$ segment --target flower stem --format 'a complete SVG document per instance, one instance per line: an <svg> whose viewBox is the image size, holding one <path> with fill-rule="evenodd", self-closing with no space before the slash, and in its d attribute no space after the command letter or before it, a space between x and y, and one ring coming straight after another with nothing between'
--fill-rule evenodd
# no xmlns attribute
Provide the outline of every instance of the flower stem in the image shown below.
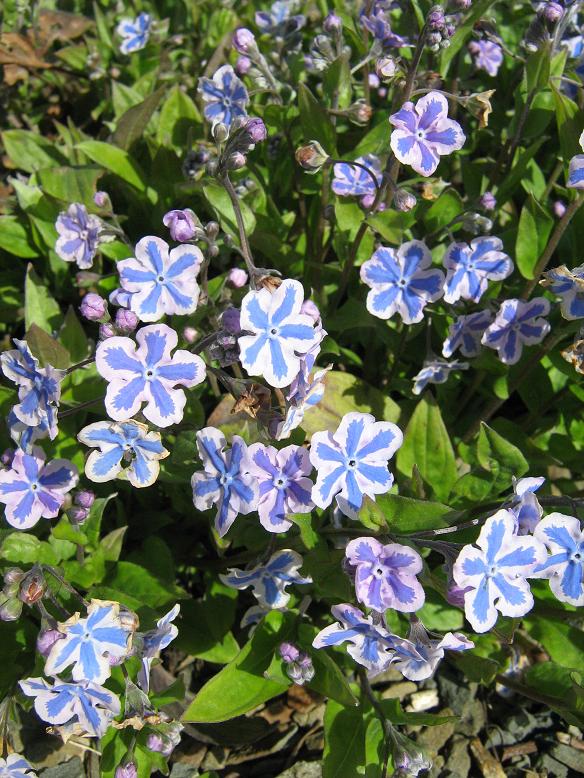
<svg viewBox="0 0 584 778"><path fill-rule="evenodd" d="M372 689L365 668L359 667L358 672L361 689L363 694L369 701L380 721L384 732L384 747L382 761L382 767L381 778L387 778L389 753L390 743L393 738L393 726L386 716Z"/></svg>
<svg viewBox="0 0 584 778"><path fill-rule="evenodd" d="M256 267L252 255L246 232L240 204L237 194L227 173L220 178L220 182L227 192L231 201L235 216L239 234L242 252L248 271L252 288L255 288Z"/></svg>

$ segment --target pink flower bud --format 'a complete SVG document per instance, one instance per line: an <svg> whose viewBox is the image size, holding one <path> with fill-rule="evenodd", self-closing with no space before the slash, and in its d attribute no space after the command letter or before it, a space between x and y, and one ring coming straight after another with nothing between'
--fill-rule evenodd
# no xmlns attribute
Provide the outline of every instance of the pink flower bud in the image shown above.
<svg viewBox="0 0 584 778"><path fill-rule="evenodd" d="M185 327L183 331L183 337L189 344L193 344L197 340L198 336L198 332L195 328L191 327Z"/></svg>
<svg viewBox="0 0 584 778"><path fill-rule="evenodd" d="M233 334L237 334L241 331L240 322L240 314L239 310L231 306L230 308L226 309L221 316L221 323L224 329Z"/></svg>
<svg viewBox="0 0 584 778"><path fill-rule="evenodd" d="M38 652L44 657L48 657L52 647L57 641L65 638L65 635L58 630L54 629L47 629L41 631L37 637L36 646Z"/></svg>
<svg viewBox="0 0 584 778"><path fill-rule="evenodd" d="M302 304L300 311L301 314L310 316L313 320L315 324L319 322L321 318L320 312L316 304L311 300L305 300Z"/></svg>
<svg viewBox="0 0 584 778"><path fill-rule="evenodd" d="M163 224L169 228L172 239L181 242L185 242L195 237L197 224L195 215L192 210L188 209L183 210L172 210L166 213L163 218Z"/></svg>
<svg viewBox="0 0 584 778"><path fill-rule="evenodd" d="M108 193L104 191L97 191L94 196L94 201L95 205L99 208L105 208L110 206L110 199Z"/></svg>
<svg viewBox="0 0 584 778"><path fill-rule="evenodd" d="M92 491L88 490L81 490L75 493L74 500L75 504L78 506L89 509L93 504L95 500L95 495Z"/></svg>
<svg viewBox="0 0 584 778"><path fill-rule="evenodd" d="M241 27L236 30L232 38L232 44L234 49L240 54L245 55L252 53L257 50L257 46L254 35L249 29Z"/></svg>
<svg viewBox="0 0 584 778"><path fill-rule="evenodd" d="M238 75L242 76L247 74L252 67L252 63L250 59L246 56L239 56L236 62L235 66L235 70Z"/></svg>
<svg viewBox="0 0 584 778"><path fill-rule="evenodd" d="M115 771L114 778L137 778L138 774L136 765L132 762L128 762L118 766Z"/></svg>
<svg viewBox="0 0 584 778"><path fill-rule="evenodd" d="M134 312L124 308L122 308L117 311L115 319L115 325L122 334L130 334L135 330L138 324L138 317Z"/></svg>
<svg viewBox="0 0 584 778"><path fill-rule="evenodd" d="M90 321L99 321L108 316L107 305L107 301L99 295L94 293L87 293L83 298L79 309L83 317Z"/></svg>
<svg viewBox="0 0 584 778"><path fill-rule="evenodd" d="M85 508L80 506L74 506L68 510L68 515L71 521L71 522L78 525L84 523L87 518L89 514L89 508Z"/></svg>
<svg viewBox="0 0 584 778"><path fill-rule="evenodd" d="M99 331L99 339L104 340L114 336L117 334L116 328L114 326L111 322L100 324Z"/></svg>
<svg viewBox="0 0 584 778"><path fill-rule="evenodd" d="M226 278L227 285L234 289L243 288L247 284L248 280L248 275L244 269L238 268L233 268L228 271Z"/></svg>

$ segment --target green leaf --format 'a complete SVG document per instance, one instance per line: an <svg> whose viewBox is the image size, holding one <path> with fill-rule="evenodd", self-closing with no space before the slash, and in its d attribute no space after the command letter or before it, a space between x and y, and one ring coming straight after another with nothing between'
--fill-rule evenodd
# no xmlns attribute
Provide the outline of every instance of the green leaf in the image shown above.
<svg viewBox="0 0 584 778"><path fill-rule="evenodd" d="M406 429L403 444L397 455L397 467L405 476L412 477L414 464L417 466L423 479L433 490L439 499L444 499L448 496L457 477L455 454L438 406L432 394L426 393L416 407Z"/></svg>
<svg viewBox="0 0 584 778"><path fill-rule="evenodd" d="M336 96L338 109L343 109L348 108L351 103L352 94L351 81L351 75L348 54L343 54L332 62L330 66L326 69L323 80L323 89L328 98L331 105L333 104Z"/></svg>
<svg viewBox="0 0 584 778"><path fill-rule="evenodd" d="M483 468L495 474L495 488L501 491L511 485L513 476L520 477L528 471L529 465L522 452L513 444L508 441L482 421L477 444L477 457L480 464Z"/></svg>
<svg viewBox="0 0 584 778"><path fill-rule="evenodd" d="M201 122L200 114L195 104L191 99L179 86L175 85L162 105L158 122L157 141L159 145L170 146L183 149L187 143L189 132L194 125Z"/></svg>
<svg viewBox="0 0 584 778"><path fill-rule="evenodd" d="M91 159L122 179L141 192L146 192L147 186L144 175L138 166L126 151L111 144L94 140L88 140L80 143L75 147Z"/></svg>
<svg viewBox="0 0 584 778"><path fill-rule="evenodd" d="M32 323L27 331L25 335L25 339L32 353L39 361L42 366L50 365L56 368L65 369L71 364L69 352L56 340L49 334L34 323Z"/></svg>
<svg viewBox="0 0 584 778"><path fill-rule="evenodd" d="M17 216L3 215L0 218L0 248L12 255L23 258L32 258L38 256L38 251L30 241L30 230Z"/></svg>
<svg viewBox="0 0 584 778"><path fill-rule="evenodd" d="M525 77L527 93L548 87L550 75L550 43L543 44L537 51L530 54L527 58L525 66Z"/></svg>
<svg viewBox="0 0 584 778"><path fill-rule="evenodd" d="M65 515L63 515L57 524L53 526L51 530L53 537L59 540L66 540L77 545L87 545L87 537L80 527L73 526Z"/></svg>
<svg viewBox="0 0 584 778"><path fill-rule="evenodd" d="M0 558L13 563L21 564L30 564L41 562L47 564L56 565L58 562L54 552L48 543L41 541L33 535L21 531L11 533L3 539L0 549Z"/></svg>
<svg viewBox="0 0 584 778"><path fill-rule="evenodd" d="M97 584L102 582L106 572L104 555L102 550L98 548L94 551L81 562L75 561L66 561L61 564L63 568L66 580L73 585L88 589Z"/></svg>
<svg viewBox="0 0 584 778"><path fill-rule="evenodd" d="M271 611L257 627L252 637L234 660L227 665L200 689L195 699L183 715L182 720L188 722L221 722L246 713L266 701L286 691L287 686L266 679L263 674L269 666L278 645L287 639L292 631L295 618L293 614Z"/></svg>
<svg viewBox="0 0 584 778"><path fill-rule="evenodd" d="M100 547L103 551L105 561L117 561L120 555L123 543L123 539L128 528L126 525L113 530L102 538L100 542Z"/></svg>
<svg viewBox="0 0 584 778"><path fill-rule="evenodd" d="M480 656L473 652L456 652L456 656L452 659L464 673L469 680L486 685L490 685L501 668L498 662L494 660Z"/></svg>
<svg viewBox="0 0 584 778"><path fill-rule="evenodd" d="M117 493L113 493L104 498L96 498L91 506L89 514L83 526L85 532L88 538L88 543L93 547L98 547L100 540L100 534L103 515L108 502L117 496Z"/></svg>
<svg viewBox="0 0 584 778"><path fill-rule="evenodd" d="M203 191L207 200L215 212L217 220L225 231L239 240L239 233L232 204L228 194L224 188L219 184L215 182L210 182L203 187ZM246 203L240 200L240 207L243 219L245 231L248 238L252 235L256 225L256 220L253 212Z"/></svg>
<svg viewBox="0 0 584 778"><path fill-rule="evenodd" d="M49 333L57 329L62 322L62 315L59 306L39 277L31 264L28 265L25 283L25 326L27 330L34 324Z"/></svg>
<svg viewBox="0 0 584 778"><path fill-rule="evenodd" d="M526 149L519 152L509 174L503 181L497 192L497 202L498 206L502 206L512 195L524 178L531 161L545 141L545 138L538 138Z"/></svg>
<svg viewBox="0 0 584 778"><path fill-rule="evenodd" d="M129 562L119 561L103 581L103 586L115 589L121 592L127 592L134 598L154 609L161 608L175 603L176 599L185 598L185 593L180 587L162 581L141 566Z"/></svg>
<svg viewBox="0 0 584 778"><path fill-rule="evenodd" d="M390 532L405 533L448 526L460 515L447 505L441 503L415 499L395 494L389 493L376 496L377 505L383 512ZM448 522L447 516L453 520Z"/></svg>
<svg viewBox="0 0 584 778"><path fill-rule="evenodd" d="M530 193L522 209L519 222L515 250L517 266L524 278L534 279L534 270L538 260L546 246L554 221L544 208L536 200Z"/></svg>
<svg viewBox="0 0 584 778"><path fill-rule="evenodd" d="M433 714L410 712L403 711L400 700L393 698L394 699L382 700L380 704L387 718L394 724L408 724L414 726L438 726L445 723L458 721L457 716Z"/></svg>
<svg viewBox="0 0 584 778"><path fill-rule="evenodd" d="M581 134L583 125L581 111L576 103L557 89L555 85L551 83L552 94L554 95L555 111L561 150L564 162L567 163L574 155L582 153L579 142L579 138Z"/></svg>
<svg viewBox="0 0 584 778"><path fill-rule="evenodd" d="M103 169L97 166L87 166L74 168L61 166L40 170L37 174L37 181L45 193L67 203L81 203L93 207L93 198L96 191L96 182L104 173Z"/></svg>
<svg viewBox="0 0 584 778"><path fill-rule="evenodd" d="M318 141L327 153L332 156L336 157L336 134L329 116L324 106L314 96L310 90L305 84L301 83L298 89L298 96L300 117L305 143L314 140Z"/></svg>
<svg viewBox="0 0 584 778"><path fill-rule="evenodd" d="M323 757L323 778L346 778L365 774L365 743L366 721L363 710L359 708L347 708L330 699L327 704L324 719L324 729L325 741Z"/></svg>
<svg viewBox="0 0 584 778"><path fill-rule="evenodd" d="M155 708L160 708L175 702L182 702L185 698L185 685L183 679L179 678L165 690L154 694L151 694L150 699Z"/></svg>
<svg viewBox="0 0 584 778"><path fill-rule="evenodd" d="M392 245L400 245L405 240L404 233L417 221L413 211L407 212L402 212L391 209L387 209L383 211L369 215L366 221L386 242Z"/></svg>
<svg viewBox="0 0 584 778"><path fill-rule="evenodd" d="M312 648L312 643L318 632L316 627L305 623L298 626L298 639L301 646L311 657L315 671L314 678L306 685L310 688L329 698L333 699L344 706L356 706L359 702L351 690L347 680L334 660L324 650Z"/></svg>
<svg viewBox="0 0 584 778"><path fill-rule="evenodd" d="M570 669L551 661L540 662L528 668L523 676L524 682L541 693L554 697L561 698L565 700L571 692L573 684Z"/></svg>
<svg viewBox="0 0 584 778"><path fill-rule="evenodd" d="M454 189L446 189L431 206L424 216L423 221L426 228L431 232L444 228L457 216L462 213L464 209L464 205L460 196Z"/></svg>
<svg viewBox="0 0 584 778"><path fill-rule="evenodd" d="M66 164L66 159L56 149L54 143L31 131L14 129L4 131L1 136L5 152L15 167L29 173L33 173L43 168L53 166L57 164Z"/></svg>
<svg viewBox="0 0 584 778"><path fill-rule="evenodd" d="M569 624L534 615L524 620L525 626L530 636L541 644L554 662L563 667L577 670L582 667L582 657L584 653L584 632L576 627Z"/></svg>
<svg viewBox="0 0 584 778"><path fill-rule="evenodd" d="M241 649L230 630L234 622L237 596L233 590L214 579L207 587L204 598L199 601L189 600L181 605L181 624L176 644L179 649L190 655L219 664L226 664L235 659Z"/></svg>
<svg viewBox="0 0 584 778"><path fill-rule="evenodd" d="M59 334L59 341L69 353L71 359L71 363L75 364L85 359L88 355L90 348L89 340L72 306L69 306L65 316L64 322Z"/></svg>
<svg viewBox="0 0 584 778"><path fill-rule="evenodd" d="M113 143L126 150L130 148L132 144L142 136L148 124L159 104L165 92L165 86L162 86L137 105L130 107L120 118L117 123L117 126L112 138Z"/></svg>

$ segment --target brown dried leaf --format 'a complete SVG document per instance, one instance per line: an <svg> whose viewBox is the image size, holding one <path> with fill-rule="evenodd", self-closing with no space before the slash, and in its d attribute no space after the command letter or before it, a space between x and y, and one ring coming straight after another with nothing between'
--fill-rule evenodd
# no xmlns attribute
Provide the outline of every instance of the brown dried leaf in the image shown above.
<svg viewBox="0 0 584 778"><path fill-rule="evenodd" d="M46 9L40 12L39 23L39 36L47 46L56 40L68 42L81 36L94 25L93 21L85 16L59 11L55 11Z"/></svg>
<svg viewBox="0 0 584 778"><path fill-rule="evenodd" d="M36 48L30 38L16 33L3 33L0 37L0 65L17 65L26 68L39 69L46 69L51 67L51 64L47 62L44 58L45 49L40 49Z"/></svg>

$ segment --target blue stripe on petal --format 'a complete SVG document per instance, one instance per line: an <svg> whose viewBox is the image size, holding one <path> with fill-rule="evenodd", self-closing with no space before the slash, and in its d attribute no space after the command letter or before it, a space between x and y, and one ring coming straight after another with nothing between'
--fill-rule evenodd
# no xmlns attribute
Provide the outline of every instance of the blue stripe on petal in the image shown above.
<svg viewBox="0 0 584 778"><path fill-rule="evenodd" d="M159 413L162 418L167 418L173 414L175 410L175 404L171 395L160 381L154 380L150 382L150 392Z"/></svg>
<svg viewBox="0 0 584 778"><path fill-rule="evenodd" d="M269 341L272 369L274 376L279 380L286 376L288 369L286 361L283 355L280 343L274 339L270 339Z"/></svg>
<svg viewBox="0 0 584 778"><path fill-rule="evenodd" d="M131 381L120 388L113 398L112 403L115 409L119 411L128 410L133 406L139 394L144 390L145 382L141 375Z"/></svg>

